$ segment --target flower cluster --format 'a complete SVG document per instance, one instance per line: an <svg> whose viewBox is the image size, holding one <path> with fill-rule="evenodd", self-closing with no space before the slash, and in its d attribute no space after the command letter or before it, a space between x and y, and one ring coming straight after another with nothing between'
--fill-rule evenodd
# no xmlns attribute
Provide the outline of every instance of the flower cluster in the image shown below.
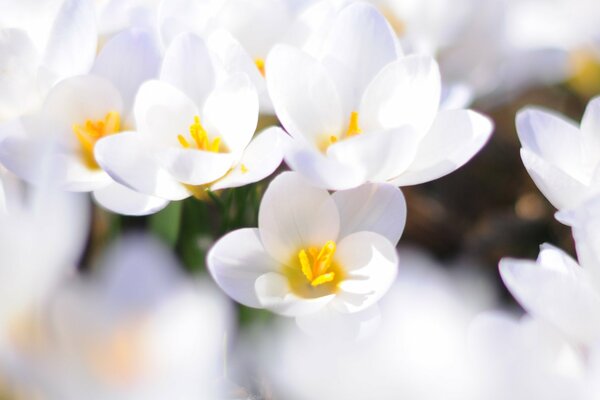
<svg viewBox="0 0 600 400"><path fill-rule="evenodd" d="M0 0L0 277L0 397L34 393L50 399L249 399L274 393L284 398L458 398L462 399L549 398L588 398L600 355L600 263L600 96L590 100L580 125L544 108L527 107L515 116L522 160L534 183L558 211L555 218L573 230L579 261L545 243L536 262L505 258L499 264L504 284L530 315L518 320L503 314L475 315L496 302L493 290L479 275L463 271L464 258L454 272L441 272L438 263L409 246L398 250L412 203L404 188L444 178L469 162L490 141L495 122L474 108L489 110L536 84L561 82L583 97L600 91L598 8L596 0L558 1L523 0L151 0ZM260 318L275 319L269 333L253 329ZM549 24L531 24L531 15L544 15Z"/></svg>

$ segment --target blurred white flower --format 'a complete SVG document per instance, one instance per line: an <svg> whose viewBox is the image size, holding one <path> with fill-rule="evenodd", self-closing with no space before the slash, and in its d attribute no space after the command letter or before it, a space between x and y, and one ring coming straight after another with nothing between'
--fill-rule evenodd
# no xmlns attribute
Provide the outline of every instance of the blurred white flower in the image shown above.
<svg viewBox="0 0 600 400"><path fill-rule="evenodd" d="M66 190L84 192L93 191L96 200L108 209L127 214L146 214L162 208L169 202L137 193L115 182L101 169L94 153L97 142L104 137L136 129L131 113L134 96L141 83L157 75L160 62L160 55L151 35L141 30L128 30L117 35L106 44L96 59L90 74L67 78L55 85L48 94L39 112L6 122L0 126L0 136L5 136L0 145L0 158L3 164L13 172L32 183L55 182L57 186Z"/></svg>
<svg viewBox="0 0 600 400"><path fill-rule="evenodd" d="M143 29L157 35L157 17L160 0L94 0L97 19L99 40L102 45L113 36L123 30L134 28Z"/></svg>
<svg viewBox="0 0 600 400"><path fill-rule="evenodd" d="M137 399L141 400L169 398L187 400L222 398L219 394L226 354L225 341L231 328L230 309L228 301L206 282L195 282L181 273L174 257L156 241L146 237L133 236L121 240L111 249L91 277L76 277L63 285L51 299L40 329L41 339L17 351L23 370L29 373L34 386L50 399Z"/></svg>
<svg viewBox="0 0 600 400"><path fill-rule="evenodd" d="M240 186L259 181L272 173L280 165L283 155L282 145L287 136L281 129L273 127L261 132L253 140L258 118L258 99L255 90L247 76L241 73L229 75L215 68L211 53L202 39L194 34L183 33L173 40L164 57L159 80L151 80L144 83L137 94L134 109L137 131L103 138L96 145L95 154L99 164L116 180L139 192L169 200L181 200L192 195L202 197L206 189L215 190Z"/></svg>
<svg viewBox="0 0 600 400"><path fill-rule="evenodd" d="M294 316L301 327L312 333L339 331L350 337L358 335L363 327L377 317L376 303L386 292L396 276L398 259L394 248L402 233L406 216L406 205L401 191L391 185L379 184L365 185L352 190L336 192L332 196L325 190L313 187L297 173L287 172L280 175L271 183L262 200L259 213L259 227L242 229L227 234L216 243L207 256L208 267L217 283L230 297L247 306L267 309L286 316Z"/></svg>
<svg viewBox="0 0 600 400"><path fill-rule="evenodd" d="M297 48L287 45L277 45L269 54L266 64L267 84L278 118L293 139L285 158L288 165L319 186L331 189L345 189L355 187L365 182L388 182L400 186L421 183L446 175L464 164L481 149L491 134L492 124L488 118L469 110L439 110L441 91L440 75L435 60L428 56L401 56L395 35L384 17L372 6L360 2L348 6L338 13L323 45L323 51L317 59Z"/></svg>
<svg viewBox="0 0 600 400"><path fill-rule="evenodd" d="M549 245L543 245L537 261L521 260L516 260L508 258L502 259L500 263L500 273L505 284L513 295L525 309L535 317L546 321L561 331L571 341L584 345L591 345L600 339L600 318L596 310L600 310L600 294L594 286L591 276L591 268L598 268L593 264L584 263L586 269L582 268L568 255L561 250Z"/></svg>
<svg viewBox="0 0 600 400"><path fill-rule="evenodd" d="M179 33L192 32L206 38L217 32L209 44L222 64L235 70L246 73L258 92L261 113L273 114L273 109L266 88L264 77L265 61L270 50L275 44L283 40L286 32L301 6L297 0L264 0L260 1L246 0L162 0L159 11L159 29L164 44L169 45Z"/></svg>
<svg viewBox="0 0 600 400"><path fill-rule="evenodd" d="M3 370L10 363L7 352L14 343L20 341L24 332L28 331L31 321L38 318L40 310L52 290L68 275L74 271L87 240L89 220L89 209L87 199L79 195L63 193L45 188L34 189L25 185L15 177L0 168L0 364L4 376L10 376L12 372Z"/></svg>
<svg viewBox="0 0 600 400"><path fill-rule="evenodd" d="M580 126L568 118L550 111L539 108L528 107L518 113L516 119L516 125L522 147L521 152L522 160L530 175L540 190L553 205L560 210L577 207L585 200L600 191L600 136L600 96L589 101Z"/></svg>
<svg viewBox="0 0 600 400"><path fill-rule="evenodd" d="M11 119L35 110L42 102L47 92L53 84L63 78L88 72L96 55L97 35L93 4L87 0L73 0L41 2L1 0L0 5L1 12L0 19L0 121Z"/></svg>
<svg viewBox="0 0 600 400"><path fill-rule="evenodd" d="M528 316L518 319L509 314L501 312L490 312L479 315L471 324L469 334L469 353L477 386L477 399L501 400L508 399L520 400L541 399L582 399L586 385L585 376L585 357L576 347L566 341L551 327Z"/></svg>

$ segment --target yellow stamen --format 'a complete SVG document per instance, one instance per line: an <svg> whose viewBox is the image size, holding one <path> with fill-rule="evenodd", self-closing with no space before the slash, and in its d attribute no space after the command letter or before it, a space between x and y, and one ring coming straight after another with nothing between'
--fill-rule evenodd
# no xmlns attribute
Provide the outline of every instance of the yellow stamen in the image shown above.
<svg viewBox="0 0 600 400"><path fill-rule="evenodd" d="M327 283L333 281L335 277L335 273L334 272L330 272L321 275L316 278L311 282L311 286L316 287L325 283Z"/></svg>
<svg viewBox="0 0 600 400"><path fill-rule="evenodd" d="M264 78L265 76L265 60L261 58L256 58L254 61L257 68L260 73Z"/></svg>
<svg viewBox="0 0 600 400"><path fill-rule="evenodd" d="M195 149L217 153L220 151L221 143L221 138L217 137L212 140L210 140L207 132L201 123L199 116L195 116L194 121L189 128L189 134L192 140L190 143L182 134L178 135L178 140L182 147L186 148L193 148L193 144L195 144Z"/></svg>
<svg viewBox="0 0 600 400"><path fill-rule="evenodd" d="M350 120L348 128L346 132L346 136L349 137L356 135L361 133L362 131L359 126L358 121L359 116L358 112L354 111L352 111L350 116Z"/></svg>
<svg viewBox="0 0 600 400"><path fill-rule="evenodd" d="M308 253L305 249L301 249L298 254L298 258L300 262L301 269L303 274L313 287L315 287L334 280L335 276L335 272L327 272L333 263L333 259L336 249L336 245L334 241L329 241L321 248L320 252L317 248L312 247L308 249Z"/></svg>
<svg viewBox="0 0 600 400"><path fill-rule="evenodd" d="M121 130L121 125L120 114L114 110L106 114L103 120L94 121L92 120L86 120L83 125L75 124L72 127L74 133L80 144L81 155L86 166L91 169L98 169L100 168L95 159L93 152L96 142L100 139L106 136L117 133Z"/></svg>
<svg viewBox="0 0 600 400"><path fill-rule="evenodd" d="M312 269L306 252L303 248L299 253L298 256L303 274L304 274L309 281L313 281Z"/></svg>
<svg viewBox="0 0 600 400"><path fill-rule="evenodd" d="M571 76L567 83L578 93L586 97L590 97L597 93L600 89L600 57L590 49L581 49L571 52L569 60Z"/></svg>
<svg viewBox="0 0 600 400"><path fill-rule="evenodd" d="M241 164L240 168L242 173L244 174L248 172L249 171L245 164Z"/></svg>

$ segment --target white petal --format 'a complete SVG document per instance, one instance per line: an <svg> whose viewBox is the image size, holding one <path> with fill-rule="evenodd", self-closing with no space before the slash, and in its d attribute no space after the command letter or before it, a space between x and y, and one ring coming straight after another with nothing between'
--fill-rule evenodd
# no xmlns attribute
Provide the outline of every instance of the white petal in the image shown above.
<svg viewBox="0 0 600 400"><path fill-rule="evenodd" d="M268 57L266 63L267 86L277 115L283 126L293 137L299 140L305 140L316 148L323 135L337 135L342 132L344 124L340 100L333 82L321 64L300 50L287 45L278 45L273 48Z"/></svg>
<svg viewBox="0 0 600 400"><path fill-rule="evenodd" d="M543 319L551 323L573 339L587 343L596 340L600 337L600 317L595 312L600 306L600 299L589 283L589 278L579 266L566 254L556 248L543 248L537 263L531 261L504 259L500 261L500 271L503 281L521 305L529 311L532 315Z"/></svg>
<svg viewBox="0 0 600 400"><path fill-rule="evenodd" d="M158 26L164 46L168 46L179 34L186 32L193 32L199 34L204 34L208 24L214 17L216 8L220 6L222 2L187 0L170 0L166 1L161 1L158 11Z"/></svg>
<svg viewBox="0 0 600 400"><path fill-rule="evenodd" d="M587 106L581 122L581 131L585 141L584 152L593 158L591 161L597 164L600 159L600 96L591 99Z"/></svg>
<svg viewBox="0 0 600 400"><path fill-rule="evenodd" d="M20 116L37 106L41 100L42 94L37 79L37 68L39 63L37 50L26 32L16 29L0 29L0 36L0 78L0 122Z"/></svg>
<svg viewBox="0 0 600 400"><path fill-rule="evenodd" d="M150 33L136 29L130 29L120 33L107 42L98 55L93 68L93 73L106 78L112 82L120 92L125 105L124 108L128 114L132 110L133 102L138 89L143 82L157 77L160 64L160 53L154 38Z"/></svg>
<svg viewBox="0 0 600 400"><path fill-rule="evenodd" d="M343 238L338 244L335 257L347 274L344 279L338 286L340 290L332 306L342 312L352 313L363 310L371 306L381 299L389 289L396 278L398 266L398 257L394 245L386 238L376 233L370 232L357 232Z"/></svg>
<svg viewBox="0 0 600 400"><path fill-rule="evenodd" d="M398 56L395 35L385 19L374 6L364 3L356 3L346 7L337 15L325 44L324 59L327 64L335 65L335 70L340 74L333 77L340 83L340 91L347 94L343 100L347 105L344 109L345 113L356 110L365 89L379 71L387 64L395 60Z"/></svg>
<svg viewBox="0 0 600 400"><path fill-rule="evenodd" d="M151 214L155 213L161 210L169 204L169 200L159 198L142 194L134 191L118 183L114 182L103 188L94 191L93 196L97 203L110 211L125 215L139 216Z"/></svg>
<svg viewBox="0 0 600 400"><path fill-rule="evenodd" d="M254 228L246 228L231 232L217 241L207 255L207 267L220 288L236 301L250 307L260 308L261 304L256 296L255 283L260 276L268 272L275 271L278 267L278 263L266 253L261 241L258 229Z"/></svg>
<svg viewBox="0 0 600 400"><path fill-rule="evenodd" d="M238 164L221 179L211 186L211 190L216 190L242 186L262 180L274 172L282 162L283 154L284 142L290 139L284 131L277 127L273 127L267 129L259 134L253 139L245 150Z"/></svg>
<svg viewBox="0 0 600 400"><path fill-rule="evenodd" d="M558 209L562 209L575 207L583 201L591 192L586 186L554 165L548 162L531 151L524 148L521 151L521 157L526 168L534 182L547 199Z"/></svg>
<svg viewBox="0 0 600 400"><path fill-rule="evenodd" d="M186 94L189 98L193 100L198 107L202 107L206 99L213 88L215 83L215 73L209 53L205 43L200 37L192 33L185 33L179 35L172 41L165 54L160 74L160 80L170 83Z"/></svg>
<svg viewBox="0 0 600 400"><path fill-rule="evenodd" d="M261 113L273 114L274 113L270 98L268 94L265 78L261 74L256 65L255 60L233 36L226 30L218 29L210 35L208 39L208 44L209 48L216 57L220 68L230 74L242 72L248 76L256 89L259 99Z"/></svg>
<svg viewBox="0 0 600 400"><path fill-rule="evenodd" d="M287 149L284 156L286 162L291 169L300 173L313 184L319 187L335 190L341 190L356 187L363 183L367 180L367 174L366 170L355 165L349 165L343 164L332 157L328 157L313 148L300 145L293 139Z"/></svg>
<svg viewBox="0 0 600 400"><path fill-rule="evenodd" d="M65 0L54 22L46 48L43 65L55 74L58 79L88 72L92 66L97 51L97 33L94 6L90 0Z"/></svg>
<svg viewBox="0 0 600 400"><path fill-rule="evenodd" d="M44 104L43 111L46 117L64 124L63 134L72 142L77 143L75 134L72 129L73 124L83 125L88 120L104 120L106 114L112 111L123 113L123 101L117 88L107 79L92 75L83 75L66 79L57 84L49 93Z"/></svg>
<svg viewBox="0 0 600 400"><path fill-rule="evenodd" d="M143 140L143 136L136 132L126 132L106 137L97 142L94 149L95 158L99 165L116 181L133 189L138 192L171 200L179 200L189 197L189 192L165 170L158 165L153 149L149 148Z"/></svg>
<svg viewBox="0 0 600 400"><path fill-rule="evenodd" d="M236 155L241 155L252 138L257 126L259 110L258 98L254 87L246 76L242 74L236 74L227 78L226 82L219 86L209 95L204 106L203 115L205 127L211 134L221 136L225 145Z"/></svg>
<svg viewBox="0 0 600 400"><path fill-rule="evenodd" d="M272 257L285 264L302 248L313 246L322 247L328 240L337 240L339 229L339 216L336 205L327 191L312 186L299 174L291 172L285 172L276 177L269 186L262 199L259 212L259 227L262 241L265 248Z"/></svg>
<svg viewBox="0 0 600 400"><path fill-rule="evenodd" d="M200 185L209 183L218 179L225 175L234 164L235 160L233 155L226 153L217 153L192 149L176 148L170 148L159 152L158 157L160 165L164 168L177 180L183 183L191 185Z"/></svg>
<svg viewBox="0 0 600 400"><path fill-rule="evenodd" d="M600 222L600 197L595 196L574 209L556 214L562 214L560 221L572 227L572 232L576 247L578 260L583 267L592 277L598 292L600 287L600 232L598 229Z"/></svg>
<svg viewBox="0 0 600 400"><path fill-rule="evenodd" d="M440 104L441 88L441 80L438 66L434 59L428 56L418 55L412 55L400 59L386 66L373 80L367 88L360 104L361 121L364 130L373 130L386 129L408 125L414 126L420 136L424 136L433 123Z"/></svg>
<svg viewBox="0 0 600 400"><path fill-rule="evenodd" d="M591 171L586 171L583 167L584 155L582 149L582 134L573 122L552 112L533 108L529 108L518 112L516 120L517 130L522 146L529 151L534 153L550 164L579 180L585 182L590 179Z"/></svg>
<svg viewBox="0 0 600 400"><path fill-rule="evenodd" d="M363 170L368 181L377 182L383 182L403 172L411 163L417 153L418 135L411 127L400 128L377 132L369 132L339 141L328 148L327 155L345 165L358 167Z"/></svg>
<svg viewBox="0 0 600 400"><path fill-rule="evenodd" d="M308 314L316 312L320 310L333 300L334 294L316 298L307 299L301 298L293 294L290 289L288 283L287 278L281 274L274 272L270 272L260 276L255 283L256 294L261 306L281 315L290 316L296 316Z"/></svg>
<svg viewBox="0 0 600 400"><path fill-rule="evenodd" d="M381 314L377 305L368 308L359 312L349 314L340 312L330 305L314 313L302 315L296 317L296 322L301 329L310 336L317 338L332 338L337 342L355 341L368 336L379 326L381 319Z"/></svg>
<svg viewBox="0 0 600 400"><path fill-rule="evenodd" d="M190 98L175 87L167 83L155 80L151 80L141 86L136 97L134 108L135 119L137 124L137 130L148 140L160 147L169 146L179 147L178 134L188 137L189 127L194 121L194 116L200 116L199 110Z"/></svg>
<svg viewBox="0 0 600 400"><path fill-rule="evenodd" d="M465 164L480 150L489 139L493 129L493 123L489 118L469 110L446 110L438 114L432 127L419 144L419 148L413 162L404 173L391 181L393 185L402 186L413 185L433 180L449 174Z"/></svg>
<svg viewBox="0 0 600 400"><path fill-rule="evenodd" d="M374 184L368 183L354 189L335 192L332 196L340 213L340 237L344 237L352 233L363 231L373 232L381 235L388 239L393 245L397 244L402 234L405 225L407 212L405 199L399 188L389 184Z"/></svg>
<svg viewBox="0 0 600 400"><path fill-rule="evenodd" d="M67 191L86 192L102 188L111 183L112 179L103 170L93 170L87 167L82 161L81 157L77 154L60 153L49 154L45 166L47 170L47 178L50 182Z"/></svg>
<svg viewBox="0 0 600 400"><path fill-rule="evenodd" d="M0 161L2 165L21 178L33 184L41 183L44 174L43 163L51 149L52 143L51 138L45 137L38 138L32 133L35 131L41 131L46 126L45 121L34 117L25 117L7 121L0 124Z"/></svg>

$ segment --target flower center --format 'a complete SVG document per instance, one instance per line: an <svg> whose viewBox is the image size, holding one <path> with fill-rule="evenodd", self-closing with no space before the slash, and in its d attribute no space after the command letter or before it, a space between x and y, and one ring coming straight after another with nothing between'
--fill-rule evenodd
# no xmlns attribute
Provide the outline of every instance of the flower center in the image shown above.
<svg viewBox="0 0 600 400"><path fill-rule="evenodd" d="M93 151L95 145L98 140L106 136L120 132L121 128L120 114L116 111L112 111L107 113L104 119L95 121L87 119L83 125L78 124L74 124L72 128L80 144L81 154L84 162L88 168L98 170L100 167L95 159Z"/></svg>
<svg viewBox="0 0 600 400"><path fill-rule="evenodd" d="M220 151L221 137L216 137L211 141L208 136L207 132L201 123L199 116L195 116L194 121L189 128L189 133L192 140L188 141L182 134L178 135L179 144L185 148L194 148L200 150L218 153Z"/></svg>
<svg viewBox="0 0 600 400"><path fill-rule="evenodd" d="M265 60L262 58L256 58L254 61L257 68L260 73L264 78L265 76Z"/></svg>
<svg viewBox="0 0 600 400"><path fill-rule="evenodd" d="M332 264L333 258L336 248L336 244L332 241L328 241L320 250L314 247L307 248L309 250L301 249L298 254L298 258L300 262L302 272L311 285L311 286L315 287L334 280L335 276L335 272L329 270Z"/></svg>
<svg viewBox="0 0 600 400"><path fill-rule="evenodd" d="M321 151L325 152L329 146L345 138L351 137L362 133L362 130L359 126L359 112L353 111L350 115L348 126L346 130L343 134L338 137L338 135L329 135L318 145Z"/></svg>
<svg viewBox="0 0 600 400"><path fill-rule="evenodd" d="M288 280L291 290L300 297L309 298L318 297L331 294L336 292L338 283L342 281L344 277L344 271L340 264L335 261L336 242L332 241L327 241L321 248L317 247L310 247L300 249L288 266L284 267L284 273Z"/></svg>

